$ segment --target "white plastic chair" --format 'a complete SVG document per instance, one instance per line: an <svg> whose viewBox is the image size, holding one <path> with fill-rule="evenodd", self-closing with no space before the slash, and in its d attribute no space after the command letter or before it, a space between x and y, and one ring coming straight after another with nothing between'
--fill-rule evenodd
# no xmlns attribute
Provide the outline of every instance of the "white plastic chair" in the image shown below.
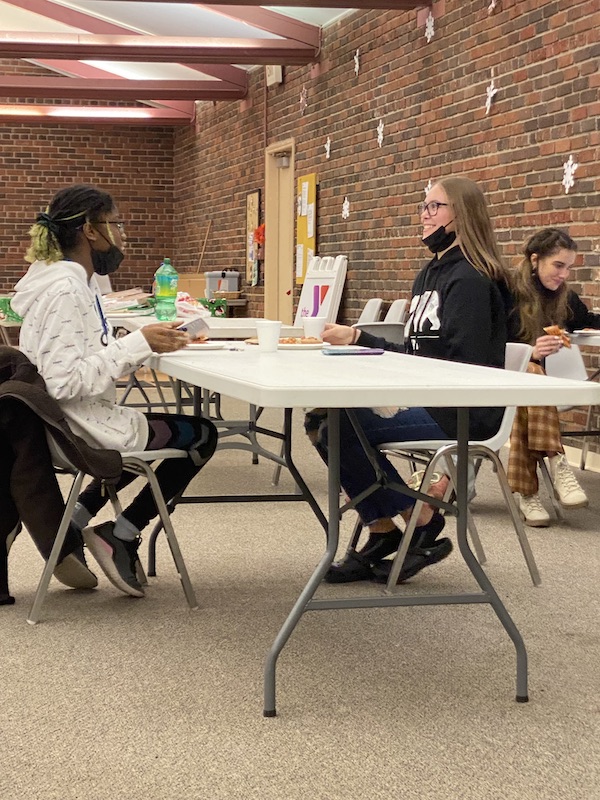
<svg viewBox="0 0 600 800"><path fill-rule="evenodd" d="M516 411L516 407L506 407L498 432L488 440L469 442L469 457L478 460L486 459L492 462L520 544L533 584L537 586L541 581L537 565L529 544L521 518L507 480L504 468L497 452L508 441ZM413 461L418 460L427 463L420 489L425 495L438 462L450 477L449 491L454 488L456 481L456 470L453 458L457 451L457 442L453 440L429 440L424 441L389 442L379 445L377 449L389 456L398 456ZM423 501L417 501L403 537L401 546L394 559L386 587L387 592L394 591L404 560L412 539L417 520ZM506 345L505 369L524 372L530 359L532 349L528 344L510 343ZM485 557L472 516L468 509L467 522L471 539L480 562L485 564ZM361 531L358 524L351 542L351 548L355 547Z"/></svg>
<svg viewBox="0 0 600 800"><path fill-rule="evenodd" d="M195 595L158 481L151 466L151 462L189 457L187 451L171 448L164 449L125 453L122 454L123 470L145 478L150 486L152 493L182 585L189 606L193 611L199 607ZM67 458L48 431L48 441L52 459L55 469L75 475L69 491L65 510L52 549L41 576L27 621L33 625L39 621L43 603L66 536L67 531L86 473L76 468ZM113 487L105 484L116 512L121 513L120 505Z"/></svg>
<svg viewBox="0 0 600 800"><path fill-rule="evenodd" d="M403 323L406 315L408 301L405 299L397 299L392 302L384 317L383 321L387 323Z"/></svg>
<svg viewBox="0 0 600 800"><path fill-rule="evenodd" d="M557 352L547 358L545 364L545 370L548 376L566 378L574 380L587 381L595 381L600 375L600 369L596 370L592 375L588 375L586 367L580 349L576 344L572 344L570 348L563 347ZM583 439L583 443L580 460L580 470L585 469L589 443L587 434ZM590 430L592 415L595 406L589 406L585 427L586 432ZM570 410L578 406L562 406L557 408L559 412ZM561 431L563 437L577 432ZM600 435L599 430L589 435ZM546 477L544 465L541 473Z"/></svg>
<svg viewBox="0 0 600 800"><path fill-rule="evenodd" d="M356 324L357 325L364 323L368 323L375 322L379 320L383 303L382 298L370 298L365 304L360 314Z"/></svg>
<svg viewBox="0 0 600 800"><path fill-rule="evenodd" d="M356 323L353 327L371 334L375 336L382 337L388 341L400 345L404 343L404 334L405 326L403 322L391 322L385 320L376 322L362 323Z"/></svg>

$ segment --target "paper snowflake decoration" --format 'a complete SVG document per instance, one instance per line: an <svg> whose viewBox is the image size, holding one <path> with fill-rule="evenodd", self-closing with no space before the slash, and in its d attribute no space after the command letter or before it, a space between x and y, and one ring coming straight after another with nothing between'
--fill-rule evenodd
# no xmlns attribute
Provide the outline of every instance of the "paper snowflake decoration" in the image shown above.
<svg viewBox="0 0 600 800"><path fill-rule="evenodd" d="M353 59L354 61L354 71L356 76L360 75L359 74L360 68L360 51L358 48L355 52Z"/></svg>
<svg viewBox="0 0 600 800"><path fill-rule="evenodd" d="M344 199L342 207L342 219L348 219L350 215L350 204L348 199L347 196Z"/></svg>
<svg viewBox="0 0 600 800"><path fill-rule="evenodd" d="M568 193L570 188L574 187L575 180L574 176L579 164L574 161L572 153L567 162L564 162L563 167L563 177L562 184L565 189L565 193Z"/></svg>
<svg viewBox="0 0 600 800"><path fill-rule="evenodd" d="M384 137L383 133L384 129L384 124L382 120L380 118L377 128L377 139L378 145L381 149L383 142Z"/></svg>
<svg viewBox="0 0 600 800"><path fill-rule="evenodd" d="M486 111L486 116L490 112L493 100L498 90L495 85L494 76L493 70L492 69L491 81L486 90L486 101L485 105Z"/></svg>
<svg viewBox="0 0 600 800"><path fill-rule="evenodd" d="M328 135L326 142L324 146L325 153L326 155L326 159L330 159L331 145L331 140L329 136Z"/></svg>
<svg viewBox="0 0 600 800"><path fill-rule="evenodd" d="M488 14L492 14L495 9L496 9L498 0L490 0L487 11L488 11Z"/></svg>
<svg viewBox="0 0 600 800"><path fill-rule="evenodd" d="M434 186L430 178L427 184L424 189L425 195L427 195L432 188Z"/></svg>
<svg viewBox="0 0 600 800"><path fill-rule="evenodd" d="M430 9L428 16L426 20L425 31L425 38L429 44L434 36L435 32L435 26L433 14Z"/></svg>
<svg viewBox="0 0 600 800"><path fill-rule="evenodd" d="M300 96L299 105L300 103L300 111L301 115L304 115L308 104L308 93L306 87L303 86Z"/></svg>

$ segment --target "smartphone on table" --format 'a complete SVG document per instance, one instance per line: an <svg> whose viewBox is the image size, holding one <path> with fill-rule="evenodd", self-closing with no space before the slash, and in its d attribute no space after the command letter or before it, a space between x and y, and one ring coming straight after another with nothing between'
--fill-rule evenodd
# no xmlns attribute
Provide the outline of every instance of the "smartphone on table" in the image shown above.
<svg viewBox="0 0 600 800"><path fill-rule="evenodd" d="M341 345L339 346L331 345L329 346L325 346L322 351L324 355L382 355L385 351L381 348L374 348L357 345Z"/></svg>

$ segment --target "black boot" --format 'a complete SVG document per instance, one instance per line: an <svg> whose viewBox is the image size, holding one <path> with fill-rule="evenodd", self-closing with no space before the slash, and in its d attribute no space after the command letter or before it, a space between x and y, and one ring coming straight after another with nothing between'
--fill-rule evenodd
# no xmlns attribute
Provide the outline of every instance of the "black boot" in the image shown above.
<svg viewBox="0 0 600 800"><path fill-rule="evenodd" d="M402 532L395 527L392 531L381 533L372 533L364 547L359 551L350 552L339 562L332 564L325 576L324 580L329 583L344 583L372 579L372 566L398 549L402 538Z"/></svg>

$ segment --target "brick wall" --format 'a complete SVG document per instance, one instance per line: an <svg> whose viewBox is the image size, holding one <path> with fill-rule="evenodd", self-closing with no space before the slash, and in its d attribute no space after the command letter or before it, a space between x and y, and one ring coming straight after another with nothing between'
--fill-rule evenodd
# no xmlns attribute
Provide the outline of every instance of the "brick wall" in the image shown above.
<svg viewBox="0 0 600 800"><path fill-rule="evenodd" d="M213 223L202 268L243 267L245 193L262 185L264 145L293 136L296 141L296 175L316 172L319 179L318 242L320 254L349 253L349 269L341 318L355 320L366 296L379 295L388 300L409 294L413 275L427 255L419 242L417 203L423 199L426 182L448 174L465 174L480 182L488 197L499 239L509 263L514 263L523 240L537 228L548 224L567 226L582 250L572 281L587 301L600 307L600 148L598 86L600 11L595 0L500 0L494 14L487 14L488 0L449 0L436 4L436 34L429 45L414 12L355 12L324 31L320 75L309 67L286 68L284 84L266 90L266 115L262 69L254 73L248 103L199 103L196 131L179 130L175 132L176 212L189 215L179 254L182 262L193 263L200 237L211 219ZM571 153L579 164L575 186L566 195L562 186L563 165ZM493 70L497 93L489 116L485 112L486 90ZM343 196L348 196L352 209L348 220L341 220ZM300 115L299 98L303 86L308 90L308 108ZM379 149L376 129L380 118L384 124L384 142ZM331 157L327 161L323 146L328 135L332 139ZM353 55L360 48L360 73L355 76ZM261 308L261 289L249 291Z"/></svg>
<svg viewBox="0 0 600 800"><path fill-rule="evenodd" d="M98 185L110 192L117 201L121 218L127 222L128 249L127 257L118 273L111 278L115 289L138 285L150 288L153 273L164 256L171 254L173 239L173 133L171 128L145 128L108 125L86 127L51 123L43 125L3 124L0 130L0 239L2 243L0 254L0 293L10 290L28 267L24 255L29 243L28 231L38 211L43 209L57 190L76 182ZM0 71L33 73L32 65L0 60ZM38 68L37 73L49 74Z"/></svg>

